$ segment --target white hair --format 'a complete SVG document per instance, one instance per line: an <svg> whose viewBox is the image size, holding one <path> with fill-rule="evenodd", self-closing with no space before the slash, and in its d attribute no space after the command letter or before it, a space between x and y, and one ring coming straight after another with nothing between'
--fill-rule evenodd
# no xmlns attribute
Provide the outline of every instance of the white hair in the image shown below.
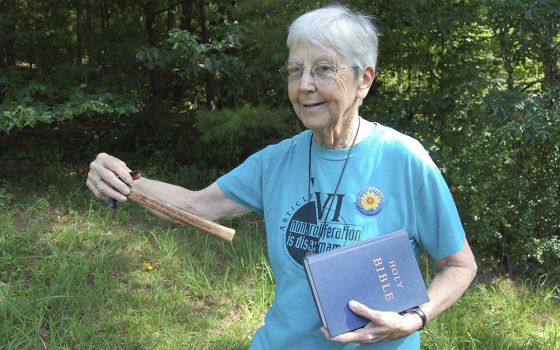
<svg viewBox="0 0 560 350"><path fill-rule="evenodd" d="M378 51L378 39L377 30L373 22L373 18L359 12L355 12L340 4L336 4L310 11L300 16L290 25L287 40L288 50L299 41L324 49L332 49L363 71L368 65L376 68Z"/></svg>

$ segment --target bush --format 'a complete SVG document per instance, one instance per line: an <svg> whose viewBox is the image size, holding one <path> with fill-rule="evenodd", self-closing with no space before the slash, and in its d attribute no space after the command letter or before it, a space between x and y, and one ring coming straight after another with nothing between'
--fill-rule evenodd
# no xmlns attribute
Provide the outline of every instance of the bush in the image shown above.
<svg viewBox="0 0 560 350"><path fill-rule="evenodd" d="M229 169L239 164L254 152L293 135L302 130L299 121L290 109L277 109L247 105L236 109L225 109L218 111L210 111L206 110L198 111L196 115L196 128L200 134L200 153L206 162L223 169Z"/></svg>

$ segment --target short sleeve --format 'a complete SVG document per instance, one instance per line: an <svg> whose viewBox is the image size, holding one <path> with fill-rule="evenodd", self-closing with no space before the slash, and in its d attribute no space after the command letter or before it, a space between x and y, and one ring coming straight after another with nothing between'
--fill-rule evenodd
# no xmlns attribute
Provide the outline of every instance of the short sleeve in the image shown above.
<svg viewBox="0 0 560 350"><path fill-rule="evenodd" d="M263 161L265 158L266 148L252 155L241 164L226 174L222 176L217 180L217 184L227 197L244 206L254 211L262 214L263 210Z"/></svg>
<svg viewBox="0 0 560 350"><path fill-rule="evenodd" d="M417 195L415 206L416 208L417 228L418 236L420 243L431 257L435 259L442 259L459 251L463 248L462 242L465 237L465 233L455 204L448 186L440 171L430 159L425 166L419 191Z"/></svg>

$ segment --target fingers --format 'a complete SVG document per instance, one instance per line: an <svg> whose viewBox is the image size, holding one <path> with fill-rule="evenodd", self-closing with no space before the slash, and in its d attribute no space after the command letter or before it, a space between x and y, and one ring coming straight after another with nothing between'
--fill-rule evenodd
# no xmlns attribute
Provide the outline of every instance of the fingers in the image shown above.
<svg viewBox="0 0 560 350"><path fill-rule="evenodd" d="M343 343L358 342L362 344L367 344L375 342L379 339L378 333L384 329L376 326L377 322L383 322L380 318L381 312L373 310L358 302L351 300L348 305L351 310L355 313L372 321L365 326L365 327L330 338L327 328L322 327L321 330L326 339L336 342Z"/></svg>
<svg viewBox="0 0 560 350"><path fill-rule="evenodd" d="M334 342L345 343L358 342L362 344L368 344L376 342L381 339L379 336L379 330L376 330L373 325L372 327L369 323L366 327L355 330L355 331L344 333L332 338L328 337L328 333L326 333L326 338Z"/></svg>
<svg viewBox="0 0 560 350"><path fill-rule="evenodd" d="M86 181L86 185L92 192L96 197L102 200L107 201L109 197L108 197L99 191L96 186L95 180L93 180L89 173Z"/></svg>
<svg viewBox="0 0 560 350"><path fill-rule="evenodd" d="M325 338L329 340L330 340L330 336L327 329L328 328L322 327L321 326L320 330Z"/></svg>
<svg viewBox="0 0 560 350"><path fill-rule="evenodd" d="M321 331L324 337L328 340L330 340L336 342L344 343L355 342L360 340L364 337L361 333L362 329L358 329L354 331L341 334L335 337L330 337L329 332L328 334L328 329L324 327L321 327Z"/></svg>
<svg viewBox="0 0 560 350"><path fill-rule="evenodd" d="M363 345L399 338L410 334L410 332L402 332L402 321L403 317L397 313L391 312L384 312L371 309L364 305L356 301L350 301L348 305L353 312L371 321L365 327L330 338L327 329L323 327L321 330L325 338L334 342L344 343L357 342Z"/></svg>
<svg viewBox="0 0 560 350"><path fill-rule="evenodd" d="M126 196L130 191L128 187L121 181L117 179L121 184L118 187L122 188L122 186L127 189L122 189L123 192L116 190L114 186L108 184L102 177L96 180L88 177L87 184L88 186L96 196L96 197L106 201L110 198L114 198L118 201L123 202L127 200Z"/></svg>
<svg viewBox="0 0 560 350"><path fill-rule="evenodd" d="M377 311L369 308L365 305L357 301L353 300L351 300L348 304L349 308L355 313L360 316L367 318L368 320L375 321L380 321L380 320L383 316L382 312Z"/></svg>
<svg viewBox="0 0 560 350"><path fill-rule="evenodd" d="M353 342L359 343L363 345L378 342L379 338L376 334L369 331L365 328L361 328L351 332L342 334L330 339L331 340L338 343L355 343Z"/></svg>
<svg viewBox="0 0 560 350"><path fill-rule="evenodd" d="M105 153L100 153L90 165L90 169L86 183L87 187L93 192L96 197L106 201L111 197L122 202L126 201L126 196L130 191L128 184L132 184L132 178L129 174L130 170L125 163L120 160Z"/></svg>
<svg viewBox="0 0 560 350"><path fill-rule="evenodd" d="M105 175L109 175L109 178L102 177L107 181L116 179L116 177L120 178L120 182L124 182L125 184L132 185L133 178L130 174L131 169L128 168L124 162L119 159L109 155L105 153L102 153L97 156L95 163L99 160L100 165L106 170Z"/></svg>

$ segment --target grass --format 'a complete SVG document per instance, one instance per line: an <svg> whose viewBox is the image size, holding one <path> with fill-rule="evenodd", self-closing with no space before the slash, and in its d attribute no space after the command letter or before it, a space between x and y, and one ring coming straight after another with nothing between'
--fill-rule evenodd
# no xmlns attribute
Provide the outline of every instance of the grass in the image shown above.
<svg viewBox="0 0 560 350"><path fill-rule="evenodd" d="M241 225L234 245L223 243L190 229L162 224L134 205L121 206L115 214L110 212L79 188L82 207L65 197L31 196L3 204L1 215L0 258L0 349L170 349L181 348L204 349L246 349L273 296L272 282L259 226L248 217Z"/></svg>
<svg viewBox="0 0 560 350"><path fill-rule="evenodd" d="M232 244L226 244L190 228L163 223L132 203L121 206L112 213L90 194L84 184L88 159L77 166L64 163L64 151L47 152L43 146L39 156L22 157L15 151L0 156L0 350L33 349L246 349L273 299L274 283L267 259L263 225L258 217L251 216L225 221L226 225L235 227L238 233ZM560 349L560 290L554 283L538 278L529 282L498 276L482 276L456 305L428 325L422 335L423 349L497 349L502 350L541 349ZM48 161L38 161L39 157L47 157Z"/></svg>
<svg viewBox="0 0 560 350"><path fill-rule="evenodd" d="M476 282L459 302L434 322L429 325L423 335L424 349L498 349L502 350L549 349L560 349L560 292L557 287L547 287L543 284L538 285L516 282L506 278L496 277L487 282Z"/></svg>

